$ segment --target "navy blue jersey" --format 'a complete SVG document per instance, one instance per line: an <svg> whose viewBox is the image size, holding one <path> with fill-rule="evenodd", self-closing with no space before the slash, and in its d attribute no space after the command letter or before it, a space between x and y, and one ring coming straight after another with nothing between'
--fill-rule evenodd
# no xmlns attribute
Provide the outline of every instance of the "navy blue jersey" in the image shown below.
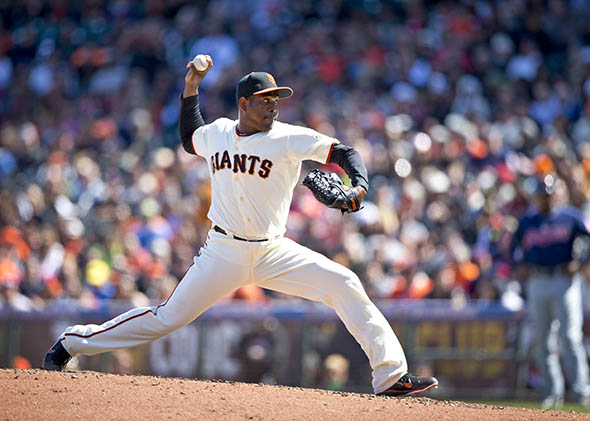
<svg viewBox="0 0 590 421"><path fill-rule="evenodd" d="M535 209L528 212L520 219L519 226L512 239L511 248L512 255L516 262L540 266L554 266L568 263L573 260L573 243L577 236L584 235L590 235L584 224L581 213L577 209L570 207L559 207L545 216ZM514 253L519 249L521 253Z"/></svg>

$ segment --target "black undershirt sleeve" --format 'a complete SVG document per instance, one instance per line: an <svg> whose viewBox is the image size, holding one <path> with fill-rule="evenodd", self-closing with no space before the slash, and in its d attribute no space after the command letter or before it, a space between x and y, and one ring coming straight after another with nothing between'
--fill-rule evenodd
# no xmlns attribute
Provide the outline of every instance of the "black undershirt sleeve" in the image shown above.
<svg viewBox="0 0 590 421"><path fill-rule="evenodd" d="M179 132L184 149L191 154L197 155L192 144L192 135L197 128L206 125L200 112L198 95L195 95L184 98L181 94L181 100L179 122Z"/></svg>
<svg viewBox="0 0 590 421"><path fill-rule="evenodd" d="M330 163L334 163L340 166L350 178L353 186L362 186L367 192L369 187L368 180L368 173L360 155L355 149L349 146L341 144L336 144L333 148L329 160Z"/></svg>

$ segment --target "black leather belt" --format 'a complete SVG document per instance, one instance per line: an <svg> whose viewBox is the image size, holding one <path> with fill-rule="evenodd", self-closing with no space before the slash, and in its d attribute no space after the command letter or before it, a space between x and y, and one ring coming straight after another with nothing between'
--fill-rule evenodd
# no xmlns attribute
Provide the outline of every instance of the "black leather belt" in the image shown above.
<svg viewBox="0 0 590 421"><path fill-rule="evenodd" d="M248 239L237 236L232 234L231 236L224 230L220 227L216 225L212 229L217 232L230 237L237 240L248 242L261 242L268 241L268 239Z"/></svg>

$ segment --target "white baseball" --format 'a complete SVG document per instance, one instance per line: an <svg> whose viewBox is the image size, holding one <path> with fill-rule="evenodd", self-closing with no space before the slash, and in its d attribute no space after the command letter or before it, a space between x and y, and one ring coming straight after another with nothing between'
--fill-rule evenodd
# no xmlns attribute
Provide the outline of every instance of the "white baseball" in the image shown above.
<svg viewBox="0 0 590 421"><path fill-rule="evenodd" d="M206 56L201 54L198 54L193 60L192 62L196 69L196 70L201 71L205 70L208 66L208 62Z"/></svg>

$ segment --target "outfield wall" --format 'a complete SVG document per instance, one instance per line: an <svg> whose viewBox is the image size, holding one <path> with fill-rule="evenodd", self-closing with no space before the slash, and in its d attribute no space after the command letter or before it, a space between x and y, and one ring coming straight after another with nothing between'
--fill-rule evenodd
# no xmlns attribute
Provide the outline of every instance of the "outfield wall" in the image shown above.
<svg viewBox="0 0 590 421"><path fill-rule="evenodd" d="M211 378L312 387L320 387L370 393L370 368L364 354L332 310L316 303L275 301L264 305L235 302L216 305L191 324L153 343L131 349L89 357L80 357L76 362L78 368L112 372L150 374L163 376ZM471 303L456 309L449 301L402 301L380 302L379 306L392 325L404 347L411 369L415 372L436 375L440 381L439 396L501 398L527 395L538 379L530 362L531 331L524 312L511 312L495 303ZM101 303L101 307L93 310L81 309L76 302L62 302L42 312L20 313L0 310L0 367L29 364L38 367L44 354L57 335L68 325L84 323L99 323L129 309L129 305L113 302ZM334 353L343 357L329 358Z"/></svg>

